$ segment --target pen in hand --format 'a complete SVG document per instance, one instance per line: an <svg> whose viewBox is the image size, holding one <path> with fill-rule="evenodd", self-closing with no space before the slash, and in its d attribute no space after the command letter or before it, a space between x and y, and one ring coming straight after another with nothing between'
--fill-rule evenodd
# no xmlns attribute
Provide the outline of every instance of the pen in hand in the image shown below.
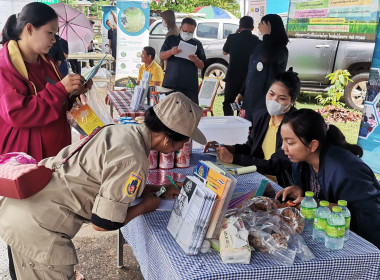
<svg viewBox="0 0 380 280"><path fill-rule="evenodd" d="M181 189L177 186L177 185L173 180L170 175L167 175L167 177L174 186L179 190Z"/></svg>

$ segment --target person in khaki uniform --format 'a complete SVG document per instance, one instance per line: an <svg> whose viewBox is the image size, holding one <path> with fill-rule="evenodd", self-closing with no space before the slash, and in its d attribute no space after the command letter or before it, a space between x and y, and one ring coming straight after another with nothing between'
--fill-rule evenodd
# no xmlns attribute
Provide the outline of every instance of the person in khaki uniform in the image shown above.
<svg viewBox="0 0 380 280"><path fill-rule="evenodd" d="M129 125L112 125L101 130L64 164L54 172L50 182L43 190L24 200L4 198L0 201L0 236L11 247L18 279L74 279L74 265L78 262L74 246L71 240L84 222L91 222L95 230L115 230L121 227L137 216L155 210L159 205L161 199L153 194L162 187L146 184L149 167L148 156L151 149L165 153L169 153L180 149L189 137L202 144L206 143L205 137L197 128L203 110L181 93L173 93L158 104L148 109L145 115L145 124L137 126ZM51 168L60 164L79 144L75 143L61 150L57 156L42 160L39 164ZM177 197L179 190L169 183L163 197ZM143 197L142 202L134 206L128 206L137 197Z"/></svg>

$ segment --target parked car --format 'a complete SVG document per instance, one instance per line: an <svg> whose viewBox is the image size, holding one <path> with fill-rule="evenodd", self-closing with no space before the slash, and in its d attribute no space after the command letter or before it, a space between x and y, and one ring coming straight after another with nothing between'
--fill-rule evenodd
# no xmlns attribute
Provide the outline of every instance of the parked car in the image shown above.
<svg viewBox="0 0 380 280"><path fill-rule="evenodd" d="M369 74L375 43L317 39L290 38L290 42L288 45L289 54L288 67L292 66L299 75L303 89L308 89L312 90L319 89L326 89L329 85L329 80L325 78L328 74L333 72L338 69L346 69L350 72L352 81L347 86L344 93L344 100L347 106L358 110L362 110L367 88L367 83L369 79Z"/></svg>
<svg viewBox="0 0 380 280"><path fill-rule="evenodd" d="M222 80L224 79L227 69L229 60L229 56L223 54L223 46L229 34L235 33L239 26L239 20L235 19L195 19L197 23L197 26L194 33L194 38L195 38L202 42L206 57L205 66L201 73L202 77L207 76L220 78ZM158 55L165 38L165 34L167 33L167 29L163 25L161 20L157 20L151 24L149 31L149 45L155 49ZM224 91L224 82L222 82L219 89L219 93ZM180 26L182 20L177 18L177 25ZM159 63L159 57L157 54L155 59Z"/></svg>

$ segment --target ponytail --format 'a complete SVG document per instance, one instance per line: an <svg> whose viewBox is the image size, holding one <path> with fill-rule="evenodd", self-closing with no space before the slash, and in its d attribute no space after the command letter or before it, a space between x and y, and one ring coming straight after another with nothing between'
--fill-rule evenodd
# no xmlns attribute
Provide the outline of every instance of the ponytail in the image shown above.
<svg viewBox="0 0 380 280"><path fill-rule="evenodd" d="M0 43L4 44L10 40L19 40L19 37L27 23L31 23L36 29L44 25L50 21L58 18L53 8L46 4L38 2L33 2L24 6L21 12L16 16L16 14L10 16L6 22L2 31L2 39Z"/></svg>
<svg viewBox="0 0 380 280"><path fill-rule="evenodd" d="M328 128L326 137L326 141L327 145L334 145L342 147L351 152L355 155L362 157L363 153L363 150L359 145L351 144L347 142L345 137L341 131L334 125L328 125Z"/></svg>
<svg viewBox="0 0 380 280"><path fill-rule="evenodd" d="M313 110L309 109L301 109L286 115L283 121L283 125L288 123L291 127L296 136L300 139L305 146L308 146L312 140L317 140L319 143L319 151L324 152L331 145L339 146L347 150L360 157L363 155L363 151L361 147L353 144L349 144L346 140L343 134L336 126L332 125L326 124L322 116L318 113Z"/></svg>
<svg viewBox="0 0 380 280"><path fill-rule="evenodd" d="M2 33L2 39L0 43L3 44L10 40L17 40L20 38L18 38L21 32L16 32L17 21L17 17L16 14L12 14L7 20L3 28Z"/></svg>

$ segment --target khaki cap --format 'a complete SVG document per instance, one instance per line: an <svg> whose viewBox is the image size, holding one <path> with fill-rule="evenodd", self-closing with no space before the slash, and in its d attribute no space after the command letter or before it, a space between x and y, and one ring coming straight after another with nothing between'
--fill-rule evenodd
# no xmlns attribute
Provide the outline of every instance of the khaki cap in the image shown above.
<svg viewBox="0 0 380 280"><path fill-rule="evenodd" d="M203 134L197 127L199 123L200 119L202 115L203 109L193 102L187 97L183 94L179 92L175 92L166 97L165 99L153 107L153 109L157 116L165 126L174 131L183 135L187 136L191 138L195 141L201 144L207 144L206 138Z"/></svg>

